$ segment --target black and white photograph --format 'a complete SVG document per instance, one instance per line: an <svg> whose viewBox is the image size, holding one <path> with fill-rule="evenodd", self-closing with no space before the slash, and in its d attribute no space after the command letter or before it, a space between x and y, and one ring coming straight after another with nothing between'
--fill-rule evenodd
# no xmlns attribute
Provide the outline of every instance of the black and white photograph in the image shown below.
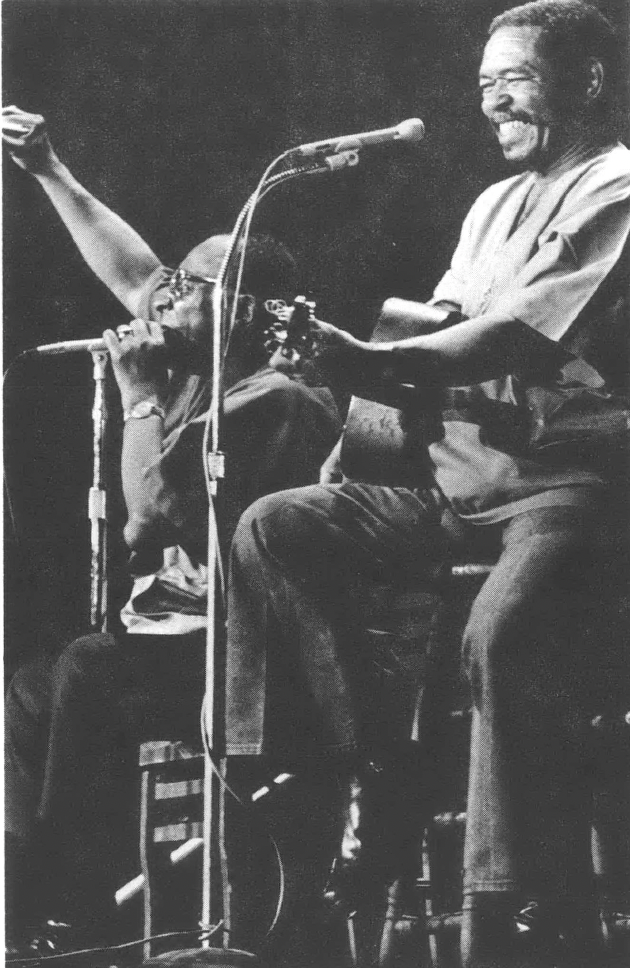
<svg viewBox="0 0 630 968"><path fill-rule="evenodd" d="M625 0L176 0L2 0L2 16L5 965L26 968L625 968L630 956L630 11Z"/></svg>

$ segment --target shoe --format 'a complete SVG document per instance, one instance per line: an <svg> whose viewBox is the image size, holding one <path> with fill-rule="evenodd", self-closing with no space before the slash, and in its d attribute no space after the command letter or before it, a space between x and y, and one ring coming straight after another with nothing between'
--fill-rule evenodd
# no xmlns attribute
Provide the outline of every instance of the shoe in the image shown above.
<svg viewBox="0 0 630 968"><path fill-rule="evenodd" d="M557 930L544 909L536 902L530 902L515 914L518 902L515 894L506 892L484 892L466 897L463 911L460 943L463 968L556 968L556 955L559 938Z"/></svg>
<svg viewBox="0 0 630 968"><path fill-rule="evenodd" d="M560 936L557 920L550 909L536 900L532 900L517 912L514 918L516 936L524 942L541 943L557 943Z"/></svg>
<svg viewBox="0 0 630 968"><path fill-rule="evenodd" d="M548 963L555 964L560 952L561 938L557 918L551 908L536 900L532 900L519 910L514 919L516 943L516 948L523 959L544 965Z"/></svg>
<svg viewBox="0 0 630 968"><path fill-rule="evenodd" d="M605 962L604 938L598 912L594 904L564 902L546 904L536 901L532 901L519 911L514 920L518 936L520 950L533 959L550 960L556 968L602 968Z"/></svg>
<svg viewBox="0 0 630 968"><path fill-rule="evenodd" d="M346 780L342 812L343 829L339 851L330 869L323 896L326 909L350 917L377 885L382 885L395 876L399 876L414 865L414 853L410 846L412 837L417 835L419 824L401 778L372 759Z"/></svg>
<svg viewBox="0 0 630 968"><path fill-rule="evenodd" d="M28 946L33 956L44 957L65 954L77 947L74 928L68 922L49 919L44 924L40 925L31 939Z"/></svg>
<svg viewBox="0 0 630 968"><path fill-rule="evenodd" d="M68 922L50 918L30 930L26 935L27 939L14 948L15 953L10 956L10 960L28 961L74 954L85 949L105 947L116 943L112 935L113 927L106 918L79 926L73 925Z"/></svg>
<svg viewBox="0 0 630 968"><path fill-rule="evenodd" d="M51 919L34 929L25 932L25 936L18 938L7 936L5 940L5 963L25 963L31 961L39 962L42 958L66 954L71 950L70 937L72 930L71 926L64 922L55 921Z"/></svg>

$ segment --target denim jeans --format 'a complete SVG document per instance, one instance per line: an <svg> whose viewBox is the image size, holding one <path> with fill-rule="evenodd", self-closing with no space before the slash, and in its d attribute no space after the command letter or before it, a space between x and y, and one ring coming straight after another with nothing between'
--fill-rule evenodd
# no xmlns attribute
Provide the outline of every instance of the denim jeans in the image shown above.
<svg viewBox="0 0 630 968"><path fill-rule="evenodd" d="M590 840L594 766L589 725L592 715L612 686L606 676L614 674L618 683L624 660L607 621L605 596L614 601L614 582L605 587L606 568L615 569L614 525L608 528L604 510L556 507L523 514L509 521L502 534L503 552L474 603L463 638L463 664L471 687L472 709L471 745L464 861L464 893L514 891L529 897L590 895L593 885Z"/></svg>
<svg viewBox="0 0 630 968"><path fill-rule="evenodd" d="M499 559L474 604L464 636L464 667L471 686L473 716L464 882L465 891L564 890L587 871L590 798L586 751L588 656L593 600L585 591L595 559L593 551L601 536L601 510L594 499L592 508L550 507L522 514L499 525L463 528L436 493L345 482L341 485L312 486L265 497L250 507L241 518L231 549L227 665L226 737L228 755L261 754L293 743L299 754L309 750L348 751L365 742L370 688L364 673L369 660L361 633L361 597L371 580L431 584L443 563L476 533L487 545L496 542ZM313 715L304 720L305 699Z"/></svg>
<svg viewBox="0 0 630 968"><path fill-rule="evenodd" d="M293 489L260 499L243 514L231 547L228 616L226 735L228 755L254 755L293 745L298 753L319 748L331 751L352 750L364 742L369 684L366 680L367 657L361 633L360 599L371 581L408 580L412 572L430 582L447 554L448 539L441 525L442 505L433 493L349 483Z"/></svg>

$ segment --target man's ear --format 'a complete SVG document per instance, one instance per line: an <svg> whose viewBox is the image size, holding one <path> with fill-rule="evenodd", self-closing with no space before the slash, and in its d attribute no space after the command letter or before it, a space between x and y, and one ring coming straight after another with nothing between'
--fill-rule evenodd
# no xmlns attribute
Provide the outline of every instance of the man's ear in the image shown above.
<svg viewBox="0 0 630 968"><path fill-rule="evenodd" d="M254 316L256 301L254 296L248 294L244 294L238 297L238 318L242 323L247 324L251 322Z"/></svg>
<svg viewBox="0 0 630 968"><path fill-rule="evenodd" d="M587 65L587 83L586 98L588 103L591 103L599 97L602 91L604 82L604 69L602 64L597 58L589 57Z"/></svg>

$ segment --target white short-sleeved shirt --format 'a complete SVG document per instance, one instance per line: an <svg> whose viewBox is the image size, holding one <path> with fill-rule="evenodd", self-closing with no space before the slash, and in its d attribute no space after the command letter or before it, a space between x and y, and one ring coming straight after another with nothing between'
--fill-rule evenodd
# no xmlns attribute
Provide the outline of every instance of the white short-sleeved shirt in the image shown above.
<svg viewBox="0 0 630 968"><path fill-rule="evenodd" d="M606 410L605 424L616 407L621 422L628 403L623 392L627 376L628 340L628 242L630 231L630 152L621 144L586 151L569 166L543 176L527 172L493 185L479 197L466 217L451 266L436 288L432 302L448 301L470 318L490 313L521 321L557 343L571 356L568 363L556 374L519 374L452 391L444 421L445 437L430 447L438 484L460 514L480 523L501 520L526 509L588 499L589 486L601 487L609 481L608 468L596 446L576 447L561 428L551 447L533 446L532 419L544 423L553 413L580 412L585 418L580 437L602 433L601 408Z"/></svg>

